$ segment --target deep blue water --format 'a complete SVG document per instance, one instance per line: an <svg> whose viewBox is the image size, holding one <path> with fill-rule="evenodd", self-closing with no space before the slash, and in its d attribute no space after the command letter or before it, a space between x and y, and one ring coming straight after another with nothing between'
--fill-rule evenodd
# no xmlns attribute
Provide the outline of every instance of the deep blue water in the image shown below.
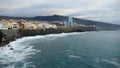
<svg viewBox="0 0 120 68"><path fill-rule="evenodd" d="M26 37L10 43L11 47L15 49L14 50L10 50L10 47L4 47L0 49L0 68L120 68L120 31L100 31L96 32L92 32L74 33L70 33L54 34L42 36Z"/></svg>

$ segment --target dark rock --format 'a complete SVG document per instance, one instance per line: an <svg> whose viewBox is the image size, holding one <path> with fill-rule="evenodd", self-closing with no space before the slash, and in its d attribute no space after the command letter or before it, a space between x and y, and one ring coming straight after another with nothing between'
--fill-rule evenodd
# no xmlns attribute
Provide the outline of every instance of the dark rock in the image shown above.
<svg viewBox="0 0 120 68"><path fill-rule="evenodd" d="M14 50L11 46L10 50Z"/></svg>
<svg viewBox="0 0 120 68"><path fill-rule="evenodd" d="M6 45L9 47L10 47L10 45Z"/></svg>
<svg viewBox="0 0 120 68"><path fill-rule="evenodd" d="M0 45L2 41L2 32L0 30Z"/></svg>
<svg viewBox="0 0 120 68"><path fill-rule="evenodd" d="M76 32L92 31L97 30L93 28L87 28L73 27L58 27L57 29L51 28L47 29L35 30L26 30L22 29L14 30L13 29L9 30L0 30L0 44L5 45L9 44L9 42L14 41L19 38L29 36L41 35L52 34L64 33L63 32L65 33ZM10 45L7 46L10 47ZM10 49L13 50L13 48Z"/></svg>

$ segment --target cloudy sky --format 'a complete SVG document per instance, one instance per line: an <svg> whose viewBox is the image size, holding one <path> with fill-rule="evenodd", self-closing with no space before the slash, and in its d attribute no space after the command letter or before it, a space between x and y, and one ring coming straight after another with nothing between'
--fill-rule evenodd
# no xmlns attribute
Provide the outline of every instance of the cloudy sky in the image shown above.
<svg viewBox="0 0 120 68"><path fill-rule="evenodd" d="M120 24L120 8L119 6L120 2L119 2L120 0L0 0L0 15L11 16L20 16L24 17L22 16L29 17L37 16L52 15L56 14L60 15L71 16L79 18L92 20L99 21L107 22L116 24Z"/></svg>

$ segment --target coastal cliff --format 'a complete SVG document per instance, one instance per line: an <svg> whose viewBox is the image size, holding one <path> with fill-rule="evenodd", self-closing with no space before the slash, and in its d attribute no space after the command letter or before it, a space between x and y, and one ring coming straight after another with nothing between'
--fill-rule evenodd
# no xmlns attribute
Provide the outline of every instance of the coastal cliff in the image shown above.
<svg viewBox="0 0 120 68"><path fill-rule="evenodd" d="M0 30L0 46L4 46L5 45L10 43L8 42L14 41L19 38L29 36L41 35L52 34L64 33L77 32L91 31L95 31L97 29L93 28L88 28L84 29L86 28L82 29L84 28L80 29L82 28L72 27L73 28L66 27L60 28L62 27L56 29L52 28L47 29L35 30L28 30L20 29L14 30L16 29L4 30Z"/></svg>

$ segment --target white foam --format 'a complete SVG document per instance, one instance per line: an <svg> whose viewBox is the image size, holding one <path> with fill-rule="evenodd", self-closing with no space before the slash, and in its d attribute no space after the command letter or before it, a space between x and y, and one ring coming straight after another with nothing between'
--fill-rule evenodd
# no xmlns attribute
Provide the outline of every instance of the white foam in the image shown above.
<svg viewBox="0 0 120 68"><path fill-rule="evenodd" d="M101 59L96 57L92 59L97 63L99 63Z"/></svg>
<svg viewBox="0 0 120 68"><path fill-rule="evenodd" d="M79 33L75 32L73 33L68 33L54 34L44 35L32 36L28 37L24 37L20 39L17 39L17 40L10 43L9 45L12 45L10 47L6 46L8 47L1 47L0 50L0 64L1 62L4 66L4 64L10 64L10 66L8 65L8 67L3 67L6 68L15 68L16 63L23 63L23 65L27 65L24 63L28 63L25 61L29 58L31 58L30 54L31 55L35 55L35 54L43 51L32 48L35 46L28 44L30 43L24 43L24 42L35 39L47 39L51 38L49 39L53 38L62 37L70 35L83 34L85 33ZM78 58L79 57L70 55L70 57L74 57ZM15 49L13 50L9 49L11 48ZM33 66L34 68L34 65L30 65Z"/></svg>
<svg viewBox="0 0 120 68"><path fill-rule="evenodd" d="M23 68L24 68L28 67L26 68L31 67L29 68L33 67L31 68L36 68L35 65L32 65L32 62L28 62L24 64Z"/></svg>
<svg viewBox="0 0 120 68"><path fill-rule="evenodd" d="M110 60L103 59L101 60L106 62L117 66L120 67L120 63Z"/></svg>
<svg viewBox="0 0 120 68"><path fill-rule="evenodd" d="M0 63L2 63L2 65L8 64L7 65L9 66L7 67L2 67L5 68L15 68L17 62L18 63L23 63L23 66L25 62L26 64L26 60L29 58L31 58L30 54L31 55L35 55L37 53L41 52L41 50L34 49L32 45L28 45L24 44L25 45L18 44L21 43L25 40L20 39L22 40L18 39L20 40L15 41L10 43L11 46L9 47L2 47L0 50ZM15 49L13 50L9 49L11 48Z"/></svg>
<svg viewBox="0 0 120 68"><path fill-rule="evenodd" d="M71 35L83 34L87 32L75 32L71 33L66 33L54 34L43 35L31 36L22 38L21 42L22 41L24 40L25 42L25 40L38 39L46 39L47 37L47 39L52 37L53 38L59 37L63 37Z"/></svg>
<svg viewBox="0 0 120 68"><path fill-rule="evenodd" d="M69 55L69 58L82 58L79 56L73 55Z"/></svg>

